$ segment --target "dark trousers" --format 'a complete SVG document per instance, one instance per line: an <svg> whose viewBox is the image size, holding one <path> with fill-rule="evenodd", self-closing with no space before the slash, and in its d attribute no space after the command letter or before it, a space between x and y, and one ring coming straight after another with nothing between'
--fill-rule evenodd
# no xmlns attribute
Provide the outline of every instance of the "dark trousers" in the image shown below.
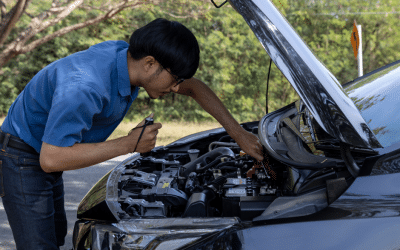
<svg viewBox="0 0 400 250"><path fill-rule="evenodd" d="M67 224L66 215L64 207L64 192L62 174L47 174L40 168L39 154L28 153L0 143L0 194L13 234L17 249L38 250L57 249L64 244L64 239L67 233ZM13 139L20 140L19 138L13 136Z"/></svg>

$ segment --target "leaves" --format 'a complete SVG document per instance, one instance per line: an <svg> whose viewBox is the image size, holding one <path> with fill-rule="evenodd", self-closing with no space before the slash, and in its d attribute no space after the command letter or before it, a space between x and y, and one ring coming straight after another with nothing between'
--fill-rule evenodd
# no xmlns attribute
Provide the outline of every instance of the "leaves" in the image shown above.
<svg viewBox="0 0 400 250"><path fill-rule="evenodd" d="M185 0L161 1L151 0L136 8L125 9L114 16L91 26L83 28L55 38L32 51L18 56L2 67L0 75L0 112L6 113L12 102L34 75L44 67L53 61L107 40L122 40L127 41L134 30L159 17L181 22L192 31L198 40L201 52L200 66L195 76L205 82L213 90L236 119L243 121L259 120L265 113L266 88L268 73L269 57L242 17L228 4L218 10L207 0ZM271 0L316 55L338 79L342 84L357 78L357 62L354 57L350 41L350 36L354 19L362 26L364 74L400 58L397 42L400 37L397 23L400 18L399 14L380 15L376 14L355 14L374 12L391 12L400 8L391 0L370 1L358 0L317 1ZM186 120L199 121L212 119L195 101L188 97L171 94L156 100L151 100L143 88L128 112L126 119L140 119L153 112L162 120ZM276 66L272 64L269 86L268 102L269 112L273 111L298 99L297 94ZM89 18L94 18L102 12L92 8L102 6L106 1L85 1L81 8L76 9L66 18L49 28L43 33L37 33L33 39L39 39L48 34L52 34L67 26L83 22ZM25 26L32 20L28 15L22 15L21 22L10 35L8 39L16 39ZM38 15L48 8L50 1L42 0L42 5L32 3L28 11L33 15Z"/></svg>

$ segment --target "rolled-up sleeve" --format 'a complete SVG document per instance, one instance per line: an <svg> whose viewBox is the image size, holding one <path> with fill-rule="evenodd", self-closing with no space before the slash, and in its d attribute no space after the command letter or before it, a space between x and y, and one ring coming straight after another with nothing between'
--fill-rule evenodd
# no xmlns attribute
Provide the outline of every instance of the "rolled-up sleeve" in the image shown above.
<svg viewBox="0 0 400 250"><path fill-rule="evenodd" d="M54 92L52 103L48 118L46 124L42 141L55 146L64 147L72 146L76 143L82 142L83 135L86 131L90 130L93 124L93 117L97 114L101 113L103 107L102 96L92 87L83 83L70 83L72 84L57 86Z"/></svg>

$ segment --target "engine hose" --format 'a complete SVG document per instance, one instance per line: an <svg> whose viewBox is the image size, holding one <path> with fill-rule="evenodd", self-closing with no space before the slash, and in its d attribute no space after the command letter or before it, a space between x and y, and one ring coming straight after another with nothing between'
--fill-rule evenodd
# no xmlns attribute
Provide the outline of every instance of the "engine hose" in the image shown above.
<svg viewBox="0 0 400 250"><path fill-rule="evenodd" d="M222 156L218 156L217 159L216 159L210 163L202 167L198 168L196 168L196 172L203 172L208 169L213 167L217 164L219 165L218 163L222 164L221 163L221 158L226 157L231 157L228 155L220 155Z"/></svg>
<svg viewBox="0 0 400 250"><path fill-rule="evenodd" d="M217 189L221 188L221 186L225 183L227 178L224 176L219 176L219 177L211 182L210 185L212 185Z"/></svg>
<svg viewBox="0 0 400 250"><path fill-rule="evenodd" d="M181 176L186 177L192 172L196 171L196 165L198 164L207 165L206 158L210 158L213 159L217 157L222 155L226 155L231 156L233 159L235 156L234 152L230 149L226 147L219 147L205 154L193 161L188 163L183 166L183 171Z"/></svg>
<svg viewBox="0 0 400 250"><path fill-rule="evenodd" d="M227 135L223 136L217 141L222 142L230 142L230 139L232 139L230 135ZM225 141L225 139L228 139L228 141Z"/></svg>
<svg viewBox="0 0 400 250"><path fill-rule="evenodd" d="M217 186L222 186L225 182L227 178L229 178L236 177L237 175L236 171L235 173L230 173L220 176L212 181L211 183L210 181L210 184L219 185Z"/></svg>
<svg viewBox="0 0 400 250"><path fill-rule="evenodd" d="M212 142L211 144L210 142L209 149L210 153L213 149L211 148L215 145L224 146L239 147L237 143L223 142Z"/></svg>
<svg viewBox="0 0 400 250"><path fill-rule="evenodd" d="M215 179L207 185L207 187L212 189L215 193L217 189L218 190L223 186L227 179L228 178L236 177L236 173L230 173L219 177Z"/></svg>
<svg viewBox="0 0 400 250"><path fill-rule="evenodd" d="M218 164L215 168L218 169L224 166L235 165L235 161L230 161L226 162L222 162Z"/></svg>
<svg viewBox="0 0 400 250"><path fill-rule="evenodd" d="M237 167L229 166L224 166L220 168L220 170L224 170L237 171L238 168Z"/></svg>

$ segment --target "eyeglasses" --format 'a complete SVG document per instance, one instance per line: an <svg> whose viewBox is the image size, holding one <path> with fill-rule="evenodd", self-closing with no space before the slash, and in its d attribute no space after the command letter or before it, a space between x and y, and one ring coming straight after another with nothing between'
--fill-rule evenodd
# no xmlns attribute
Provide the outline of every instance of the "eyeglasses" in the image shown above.
<svg viewBox="0 0 400 250"><path fill-rule="evenodd" d="M184 81L186 80L184 78L180 78L174 75L169 71L165 68L163 66L162 68L164 69L175 79L177 83L175 84L178 85Z"/></svg>

